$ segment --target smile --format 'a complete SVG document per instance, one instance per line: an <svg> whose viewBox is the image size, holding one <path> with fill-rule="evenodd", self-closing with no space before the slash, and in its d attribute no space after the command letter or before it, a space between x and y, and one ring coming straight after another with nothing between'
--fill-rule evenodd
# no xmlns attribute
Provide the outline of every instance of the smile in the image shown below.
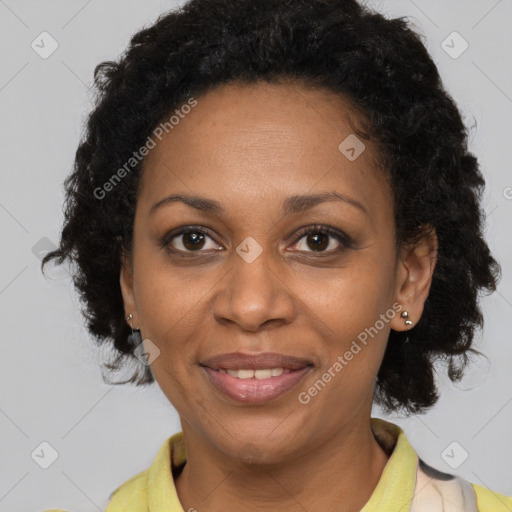
<svg viewBox="0 0 512 512"><path fill-rule="evenodd" d="M278 377L284 373L288 373L292 370L288 369L282 368L256 369L258 370L248 369L240 369L238 370L222 368L218 370L222 373L226 373L233 377L241 379L246 379L255 378L260 380L274 377Z"/></svg>

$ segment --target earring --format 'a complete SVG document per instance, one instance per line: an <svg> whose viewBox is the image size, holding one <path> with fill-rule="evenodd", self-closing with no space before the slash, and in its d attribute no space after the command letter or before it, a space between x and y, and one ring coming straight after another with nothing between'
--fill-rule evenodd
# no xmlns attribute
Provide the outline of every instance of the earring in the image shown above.
<svg viewBox="0 0 512 512"><path fill-rule="evenodd" d="M134 330L131 324L131 320L133 319L133 315L131 313L126 319L129 324L131 329L132 329L132 333L128 336L127 340L129 345L136 348L138 346L142 343L142 338L140 333L140 329L138 329Z"/></svg>
<svg viewBox="0 0 512 512"><path fill-rule="evenodd" d="M401 317L404 319L406 327L407 326L409 326L409 329L407 329L407 332L410 328L410 327L413 323L410 319L408 312L409 311L404 311L401 313ZM407 334L406 334L404 342L407 343L409 342L409 338Z"/></svg>

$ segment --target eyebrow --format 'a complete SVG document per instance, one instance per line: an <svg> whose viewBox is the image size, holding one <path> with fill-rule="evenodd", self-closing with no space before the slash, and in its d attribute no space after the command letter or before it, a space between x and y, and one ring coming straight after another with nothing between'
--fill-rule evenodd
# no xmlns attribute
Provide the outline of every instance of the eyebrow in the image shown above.
<svg viewBox="0 0 512 512"><path fill-rule="evenodd" d="M335 192L327 192L311 195L294 195L289 197L283 202L282 209L283 216L306 211L324 202L335 201L341 201L359 209L364 213L368 215L367 211L361 203L354 199L342 194ZM160 200L151 207L148 215L152 215L156 210L164 206L177 202L181 202L199 211L214 214L219 216L225 214L226 212L219 202L201 196L185 194L172 194Z"/></svg>

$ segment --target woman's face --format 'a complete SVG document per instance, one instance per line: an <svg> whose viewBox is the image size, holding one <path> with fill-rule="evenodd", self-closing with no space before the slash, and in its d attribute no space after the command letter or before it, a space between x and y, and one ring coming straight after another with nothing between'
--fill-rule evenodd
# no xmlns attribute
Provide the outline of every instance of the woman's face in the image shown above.
<svg viewBox="0 0 512 512"><path fill-rule="evenodd" d="M248 446L268 462L284 460L318 444L342 428L369 420L375 381L391 327L404 324L397 313L397 296L405 274L395 255L392 195L380 171L375 167L376 149L367 141L358 147L349 119L357 123L356 113L335 95L294 85L223 86L197 99L197 105L170 130L164 131L146 158L134 226L133 276L127 263L120 277L127 314L134 314L134 327L139 327L147 349L149 340L161 351L150 367L155 379L181 417L183 429L193 432L229 456L245 456ZM242 361L226 355L235 353L248 356L266 354L262 359ZM251 373L230 374L222 370L259 369L253 378ZM161 201L172 195L188 197L195 207L180 200Z"/></svg>

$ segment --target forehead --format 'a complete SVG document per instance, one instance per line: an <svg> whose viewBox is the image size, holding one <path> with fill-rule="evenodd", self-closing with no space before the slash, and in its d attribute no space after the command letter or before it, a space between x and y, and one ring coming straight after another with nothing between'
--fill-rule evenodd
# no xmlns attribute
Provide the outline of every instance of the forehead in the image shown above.
<svg viewBox="0 0 512 512"><path fill-rule="evenodd" d="M197 104L179 117L179 121L157 138L153 137L156 143L145 159L140 198L144 203L157 202L164 194L179 191L185 193L210 192L221 202L229 203L235 197L244 197L248 207L259 207L272 199L295 193L336 191L357 197L361 202L384 208L391 198L383 174L377 167L378 154L372 144L354 134L361 116L348 101L329 91L307 87L297 83L277 84L262 83L224 85L196 99Z"/></svg>

